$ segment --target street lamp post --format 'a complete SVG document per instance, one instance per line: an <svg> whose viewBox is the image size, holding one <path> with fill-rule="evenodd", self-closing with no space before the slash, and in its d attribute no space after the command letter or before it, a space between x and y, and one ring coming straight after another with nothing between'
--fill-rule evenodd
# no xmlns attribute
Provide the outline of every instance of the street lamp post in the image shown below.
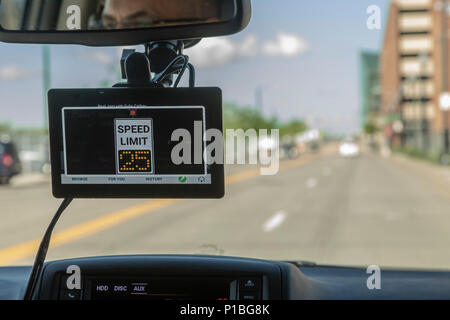
<svg viewBox="0 0 450 320"><path fill-rule="evenodd" d="M408 138L408 133L411 129L413 132L417 131L415 126L411 127L411 122L406 119L405 113L405 109L402 102L405 98L407 94L411 95L416 99L416 95L420 96L420 92L417 93L416 89L418 86L418 76L412 75L406 77L405 86L401 87L398 94L398 111L400 116L400 120L403 125L403 129L401 133L401 146L404 147L412 142Z"/></svg>
<svg viewBox="0 0 450 320"><path fill-rule="evenodd" d="M449 142L449 123L448 119L450 107L450 93L446 92L441 94L440 99L440 107L443 113L444 119L444 152L441 158L441 163L446 165L450 164Z"/></svg>
<svg viewBox="0 0 450 320"><path fill-rule="evenodd" d="M448 121L449 115L449 111L448 109L444 111L443 110L444 122L444 152L447 156L450 152L450 148L449 125L449 119Z"/></svg>
<svg viewBox="0 0 450 320"><path fill-rule="evenodd" d="M419 83L423 84L422 85L421 101L422 117L421 121L422 141L422 150L426 152L429 145L429 125L427 117L428 100L427 97L427 84L426 80L427 72L427 63L429 58L429 54L424 53L420 55L421 69L422 69Z"/></svg>
<svg viewBox="0 0 450 320"><path fill-rule="evenodd" d="M443 91L448 91L448 31L448 15L449 5L448 0L444 0L443 19L443 41L442 45L443 49ZM444 125L444 153L447 154L449 153L450 142L449 139L449 108L443 105L444 109L443 111Z"/></svg>

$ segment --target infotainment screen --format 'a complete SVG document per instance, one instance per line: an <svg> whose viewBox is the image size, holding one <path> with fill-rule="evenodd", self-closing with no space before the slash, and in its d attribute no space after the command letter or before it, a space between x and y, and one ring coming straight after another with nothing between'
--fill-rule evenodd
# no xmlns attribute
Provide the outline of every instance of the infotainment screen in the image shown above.
<svg viewBox="0 0 450 320"><path fill-rule="evenodd" d="M215 88L177 89L154 88L136 89L115 88L109 89L68 90L64 89L51 90L49 94L49 103L53 192L55 197L90 198L219 198L223 196L224 191L223 160L208 164L206 131L212 129L222 131L222 110L220 90Z"/></svg>
<svg viewBox="0 0 450 320"><path fill-rule="evenodd" d="M133 280L117 278L115 279L92 279L87 283L88 289L86 292L87 299L92 300L235 300L237 295L237 281L233 279L223 278L203 279L199 277L195 278L175 277L156 277L143 280L138 278Z"/></svg>

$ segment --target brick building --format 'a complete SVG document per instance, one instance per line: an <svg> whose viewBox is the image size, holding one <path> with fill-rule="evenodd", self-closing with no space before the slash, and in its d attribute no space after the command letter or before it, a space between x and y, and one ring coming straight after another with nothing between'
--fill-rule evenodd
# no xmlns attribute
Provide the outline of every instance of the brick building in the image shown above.
<svg viewBox="0 0 450 320"><path fill-rule="evenodd" d="M449 118L448 112L444 112L440 109L439 98L442 92L450 91L448 76L449 72L448 35L446 31L450 25L449 14L444 11L446 0L392 0L390 7L380 59L380 83L381 87L380 106L380 112L383 119L385 133L394 147L403 146L420 150L431 156L440 155L446 149L445 135L449 133L444 130L447 126L444 117Z"/></svg>

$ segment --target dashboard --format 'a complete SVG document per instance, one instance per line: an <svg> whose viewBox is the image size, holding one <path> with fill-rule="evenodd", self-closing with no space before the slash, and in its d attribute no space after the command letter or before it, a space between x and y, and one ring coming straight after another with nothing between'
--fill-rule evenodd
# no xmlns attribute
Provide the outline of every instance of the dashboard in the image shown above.
<svg viewBox="0 0 450 320"><path fill-rule="evenodd" d="M381 269L381 288L377 290L368 290L367 283L368 275L365 268L351 267L319 266L311 263L287 262L228 257L188 255L145 255L141 256L117 256L85 258L46 262L33 297L38 300L304 300L417 299L450 299L450 272L434 271ZM27 267L0 268L0 300L20 300L23 296L31 268ZM69 289L67 285L73 265L80 269L80 288Z"/></svg>
<svg viewBox="0 0 450 320"><path fill-rule="evenodd" d="M144 300L148 299L177 300L244 300L281 299L281 272L275 263L235 258L224 258L192 256L117 256L61 261L48 263L44 269L39 292L36 296L37 299L52 300ZM79 267L81 278L81 288L77 290L68 290L67 281L71 276L66 271L70 265Z"/></svg>

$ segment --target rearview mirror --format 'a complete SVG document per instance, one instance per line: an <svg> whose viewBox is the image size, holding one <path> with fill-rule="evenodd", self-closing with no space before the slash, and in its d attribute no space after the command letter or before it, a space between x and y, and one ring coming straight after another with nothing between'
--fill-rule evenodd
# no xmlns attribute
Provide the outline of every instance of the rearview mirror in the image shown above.
<svg viewBox="0 0 450 320"><path fill-rule="evenodd" d="M249 22L251 14L251 4L249 0L96 0L0 0L0 40L5 42L30 43L79 44L97 46L120 45L131 45L160 40L183 40L225 35L236 33L246 27Z"/></svg>

